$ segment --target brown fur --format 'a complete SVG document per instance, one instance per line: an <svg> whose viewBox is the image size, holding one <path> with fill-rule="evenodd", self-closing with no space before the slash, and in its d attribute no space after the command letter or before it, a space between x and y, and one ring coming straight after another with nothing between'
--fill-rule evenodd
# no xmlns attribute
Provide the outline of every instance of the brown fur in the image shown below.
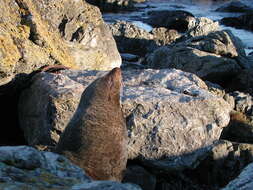
<svg viewBox="0 0 253 190"><path fill-rule="evenodd" d="M97 180L109 180L122 181L122 174L126 167L127 157L127 131L125 122L120 105L121 73L120 68L115 68L103 77L96 80L88 86L82 95L79 106L73 118L62 135L56 148L56 152L64 154L67 157L74 163L84 169L89 176Z"/></svg>

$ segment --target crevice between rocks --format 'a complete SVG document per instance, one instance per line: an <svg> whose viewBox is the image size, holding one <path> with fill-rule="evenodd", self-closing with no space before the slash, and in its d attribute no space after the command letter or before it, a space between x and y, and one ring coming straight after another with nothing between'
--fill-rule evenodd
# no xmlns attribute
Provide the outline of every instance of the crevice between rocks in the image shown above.
<svg viewBox="0 0 253 190"><path fill-rule="evenodd" d="M68 19L65 15L58 27L60 33L63 38L65 35L65 30L67 22L68 24Z"/></svg>

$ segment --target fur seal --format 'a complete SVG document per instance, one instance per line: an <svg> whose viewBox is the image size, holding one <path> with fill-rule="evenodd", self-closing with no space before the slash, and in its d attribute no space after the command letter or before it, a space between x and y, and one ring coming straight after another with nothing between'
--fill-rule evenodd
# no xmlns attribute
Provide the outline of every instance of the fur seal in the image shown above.
<svg viewBox="0 0 253 190"><path fill-rule="evenodd" d="M75 164L84 169L87 174L92 178L96 180L105 180L122 181L123 173L126 167L127 157L127 132L126 123L121 109L120 100L120 93L122 81L121 71L120 68L114 68L105 76L97 79L88 86L83 93L78 107L73 117L61 136L58 144L56 148L56 152L64 155L68 158Z"/></svg>

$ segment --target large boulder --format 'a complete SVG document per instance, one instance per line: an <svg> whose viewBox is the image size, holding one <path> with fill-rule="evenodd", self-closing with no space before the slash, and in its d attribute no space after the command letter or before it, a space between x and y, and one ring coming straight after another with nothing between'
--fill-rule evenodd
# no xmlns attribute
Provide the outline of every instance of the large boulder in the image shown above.
<svg viewBox="0 0 253 190"><path fill-rule="evenodd" d="M157 49L151 54L147 58L147 62L149 67L157 69L168 68L174 68L193 73L206 80L213 82L223 82L227 80L231 80L231 77L235 76L244 68L249 68L249 66L243 46L240 40L236 37L229 31L223 30L225 31L218 31L209 33L207 36L200 36L194 37L182 42L176 44L170 48L166 47L162 47Z"/></svg>
<svg viewBox="0 0 253 190"><path fill-rule="evenodd" d="M123 184L111 181L92 181L85 173L82 169L72 164L69 160L64 157L54 153L48 152L39 151L30 147L25 146L21 146L13 147L7 146L5 147L0 147L0 152L1 156L0 161L0 189L7 190L11 189L14 190L18 190L22 189L29 190L36 190L40 189L47 190L53 189L72 190L109 190L107 189L116 190L142 190L135 185L127 184Z"/></svg>
<svg viewBox="0 0 253 190"><path fill-rule="evenodd" d="M85 89L83 85L77 83L70 79L66 76L62 75L49 75L41 76L43 75L37 75L32 79L34 80L33 84L28 91L26 90L21 94L20 99L22 100L29 99L29 101L21 102L19 108L20 125L24 132L25 137L27 141L30 145L48 145L52 146L56 144L59 140L60 135L73 115L77 107L80 100L81 95ZM31 118L29 120L25 119L27 117ZM44 118L53 118L48 120ZM30 91L31 94L26 92Z"/></svg>
<svg viewBox="0 0 253 190"><path fill-rule="evenodd" d="M154 39L156 43L156 44L161 46L163 45L167 45L172 43L176 41L176 39L180 38L181 36L176 30L172 29L168 29L164 27L157 27L159 28L155 28L150 32L154 35Z"/></svg>
<svg viewBox="0 0 253 190"><path fill-rule="evenodd" d="M207 91L207 87L203 81L193 74L184 72L177 70L164 69L162 70L133 70L123 71L124 88L122 97L122 108L127 121L127 125L129 133L128 153L130 159L139 158L149 165L164 170L175 169L189 167L195 167L198 163L201 157L205 157L205 152L209 150L215 140L219 138L223 127L227 125L229 121L229 114L231 107L223 99L213 95ZM95 79L105 74L104 72L92 71L75 71L67 70L60 73L61 74L40 73L35 76L31 87L24 91L20 100L19 109L20 117L20 124L23 128L29 144L34 145L38 143L46 145L54 145L74 113L74 107L77 107L79 92L76 93L77 89L84 89ZM52 138L53 132L58 138Z"/></svg>
<svg viewBox="0 0 253 190"><path fill-rule="evenodd" d="M9 81L14 75L19 73L30 72L34 69L47 64L53 64L57 62L67 66L73 66L73 58L61 39L59 34L55 32L51 33L49 30L49 25L43 20L41 15L37 12L35 4L31 1L16 1L12 0L10 1L4 0L0 2L1 11L0 16L1 23L0 26L0 63L0 85Z"/></svg>
<svg viewBox="0 0 253 190"><path fill-rule="evenodd" d="M45 18L50 24L52 26L51 30L55 30L60 32L62 38L66 41L71 54L74 58L74 62L77 67L81 69L104 70L109 70L115 67L119 67L121 63L121 58L119 54L114 40L110 30L108 26L104 22L101 14L98 8L94 6L89 5L86 1L80 0L73 1L67 0L56 1L44 0L45 2L43 3L36 1L37 3L38 9L43 18Z"/></svg>
<svg viewBox="0 0 253 190"><path fill-rule="evenodd" d="M56 63L70 67L84 69L95 69L108 70L121 64L121 59L110 31L103 21L99 9L89 4L82 0L73 1L69 0L51 1L47 0L39 1L23 0L25 1L6 0L0 1L0 9L5 11L0 12L0 85L8 82L17 74L24 73L28 73L45 65L52 65Z"/></svg>
<svg viewBox="0 0 253 190"><path fill-rule="evenodd" d="M207 35L212 32L214 32L220 30L220 28L219 23L212 20L208 18L204 17L199 17L201 18L193 18L189 20L188 29L188 30L184 37L190 38L189 37L203 36Z"/></svg>
<svg viewBox="0 0 253 190"><path fill-rule="evenodd" d="M89 177L85 175L84 171L78 167L74 165L68 160L64 157L50 152L42 152L30 147L24 146L2 146L0 149L1 158L0 159L0 180L1 178L0 188L7 187L22 185L29 187L30 186L35 186L39 188L43 189L43 187L51 188L70 187L78 183L86 183L92 181Z"/></svg>

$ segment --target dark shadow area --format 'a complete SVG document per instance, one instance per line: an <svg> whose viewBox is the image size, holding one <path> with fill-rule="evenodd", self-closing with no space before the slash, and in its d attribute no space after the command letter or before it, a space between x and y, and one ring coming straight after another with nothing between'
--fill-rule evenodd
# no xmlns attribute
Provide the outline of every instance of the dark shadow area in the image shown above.
<svg viewBox="0 0 253 190"><path fill-rule="evenodd" d="M188 26L190 18L195 16L189 12L181 10L160 10L158 11L149 11L148 13L148 17L147 19L143 19L142 21L154 27L164 27L170 29L174 29L178 31L179 32L185 32L188 30Z"/></svg>
<svg viewBox="0 0 253 190"><path fill-rule="evenodd" d="M240 92L249 93L252 97L253 93L253 69L245 69L241 71L237 73L238 74L234 77L231 77L231 82L226 85L225 87L227 92L240 91Z"/></svg>
<svg viewBox="0 0 253 190"><path fill-rule="evenodd" d="M247 13L249 14L245 14L238 17L226 17L222 19L221 19L220 23L227 26L233 27L239 29L243 29L251 31L253 31L253 13Z"/></svg>
<svg viewBox="0 0 253 190"><path fill-rule="evenodd" d="M13 145L11 146L18 145L28 145L24 137L24 134L22 130L19 125L18 110L19 97L22 91L31 85L31 78L36 74L42 71L48 72L52 72L56 73L60 70L68 68L60 65L54 65L52 66L44 66L33 72L29 74L22 73L17 75L8 83L4 85L0 86L0 110L2 125L1 124L0 141L0 146Z"/></svg>
<svg viewBox="0 0 253 190"><path fill-rule="evenodd" d="M122 36L114 36L119 52L124 53L128 53L138 55L142 57L143 57L148 53L150 53L159 47L154 40L141 39L133 38L129 38Z"/></svg>
<svg viewBox="0 0 253 190"><path fill-rule="evenodd" d="M101 12L106 13L115 12L113 13L125 12L132 11L136 11L139 9L135 7L134 8L134 3L131 1L127 2L127 0L124 4L124 2L116 1L112 2L114 1L109 2L102 0L86 0L86 2L87 2L98 7L101 11Z"/></svg>
<svg viewBox="0 0 253 190"><path fill-rule="evenodd" d="M128 160L128 167L131 166L138 165L142 167L152 175L156 176L156 186L155 190L218 190L224 187L231 181L237 177L245 167L253 161L253 155L252 150L248 149L241 148L239 143L233 143L231 147L224 142L226 141L220 141L219 143L220 149L215 149L221 151L216 154L215 150L207 151L206 156L202 159L198 160L199 164L197 167L191 169L175 170L168 171L156 169L154 167L150 167L146 164L144 164L145 160L137 159L132 160ZM123 182L131 182L145 180L140 174L140 179L134 179L126 180ZM195 154L200 150L197 150L189 154ZM181 155L178 157L174 157L175 160L180 157L185 155Z"/></svg>
<svg viewBox="0 0 253 190"><path fill-rule="evenodd" d="M66 25L68 22L68 18L66 17L64 17L58 27L60 33L63 38L65 35L65 31Z"/></svg>
<svg viewBox="0 0 253 190"><path fill-rule="evenodd" d="M220 72L212 73L209 74L204 77L200 78L205 81L206 81L206 80L211 82L214 83L218 84L224 88L226 89L227 86L231 84L232 84L232 79L236 76L239 71L235 72L237 71L231 71L233 72L228 72L224 73Z"/></svg>
<svg viewBox="0 0 253 190"><path fill-rule="evenodd" d="M1 123L0 141L0 145L25 145L27 144L25 140L23 135L23 131L20 129L18 119L18 102L19 96L24 86L23 85L28 82L28 75L24 74L18 74L12 81L7 84L0 86L0 95L1 119L2 125Z"/></svg>
<svg viewBox="0 0 253 190"><path fill-rule="evenodd" d="M252 132L253 128L251 119L242 113L238 112L234 112L236 113L231 114L231 118L228 126L222 131L221 138L222 139L228 140L234 142L246 143L250 143L253 144L253 134Z"/></svg>
<svg viewBox="0 0 253 190"><path fill-rule="evenodd" d="M211 155L210 155L203 161L200 164L196 169L192 170L186 170L183 175L190 176L190 178L194 183L201 184L206 188L203 189L214 190L218 190L225 186L231 181L237 177L245 167L253 161L252 152L249 150L244 150L240 152L240 154L237 153L238 149L238 144L233 144L234 151L229 152L228 154L223 157L218 159L213 159L215 158ZM223 151L218 154L223 155Z"/></svg>

